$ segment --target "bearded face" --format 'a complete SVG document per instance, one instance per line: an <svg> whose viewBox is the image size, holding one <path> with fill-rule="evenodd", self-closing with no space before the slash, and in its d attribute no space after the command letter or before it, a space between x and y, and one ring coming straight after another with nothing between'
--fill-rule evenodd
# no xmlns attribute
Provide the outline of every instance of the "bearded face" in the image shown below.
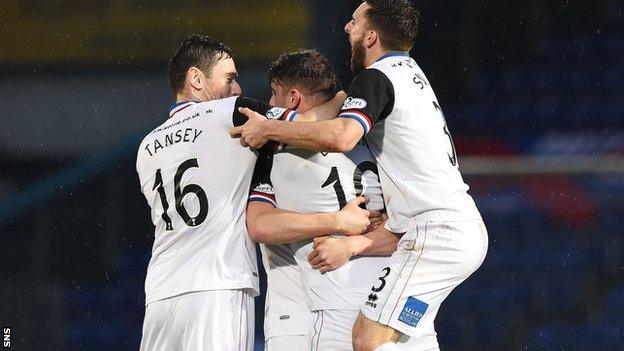
<svg viewBox="0 0 624 351"><path fill-rule="evenodd" d="M351 67L352 73L356 74L365 69L365 48L363 42L363 37L352 44Z"/></svg>

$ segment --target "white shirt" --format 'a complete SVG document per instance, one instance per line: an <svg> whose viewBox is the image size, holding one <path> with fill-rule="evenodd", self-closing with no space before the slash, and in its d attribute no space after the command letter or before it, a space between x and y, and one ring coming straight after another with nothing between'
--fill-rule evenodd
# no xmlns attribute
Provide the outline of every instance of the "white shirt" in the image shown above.
<svg viewBox="0 0 624 351"><path fill-rule="evenodd" d="M305 213L331 212L338 211L346 202L363 193L370 197L368 210L380 210L384 207L376 168L369 151L364 145L359 144L349 154L329 153L321 153L300 149L288 149L264 160L260 157L255 172L250 201L264 201L273 204L282 209ZM322 274L310 267L308 256L313 250L312 239L291 244L302 277L306 302L310 310L335 309L358 309L376 278L371 272L377 272L385 265L386 257L354 257L344 266L334 271ZM269 284L269 293L273 294L273 287ZM280 291L282 295L289 291Z"/></svg>
<svg viewBox="0 0 624 351"><path fill-rule="evenodd" d="M257 153L240 146L239 141L230 137L228 130L235 125L242 125L246 120L235 108L241 106L256 108L264 113L268 112L268 106L256 101L240 97L198 103L189 101L174 105L170 112L170 118L144 138L139 148L136 165L142 191L151 209L151 218L155 228L155 237L145 283L146 305L152 302L188 292L223 289L239 289L248 288L258 292L258 279L255 246L246 233L245 216L246 200Z"/></svg>
<svg viewBox="0 0 624 351"><path fill-rule="evenodd" d="M348 96L338 117L355 119L362 125L367 143L376 159L389 218L386 227L393 232L402 233L408 230L416 217L425 214L433 218L438 213L446 218L465 219L481 218L472 199L467 193L468 187L464 182L458 168L456 152L444 116L431 86L419 66L405 53L389 53L358 74L352 82Z"/></svg>

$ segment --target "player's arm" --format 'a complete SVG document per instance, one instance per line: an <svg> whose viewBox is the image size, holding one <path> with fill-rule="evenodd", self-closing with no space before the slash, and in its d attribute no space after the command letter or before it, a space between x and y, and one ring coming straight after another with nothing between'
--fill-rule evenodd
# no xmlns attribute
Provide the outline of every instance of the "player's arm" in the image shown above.
<svg viewBox="0 0 624 351"><path fill-rule="evenodd" d="M318 270L322 273L340 268L350 260L353 256L385 256L390 255L396 250L398 241L402 235L393 233L381 226L375 230L360 236L338 237L329 237L331 236L318 237L314 239L314 249L308 258L312 268Z"/></svg>
<svg viewBox="0 0 624 351"><path fill-rule="evenodd" d="M284 121L293 120L297 114L294 110L270 106L264 102L256 99L239 96L235 102L232 118L232 124L234 128L245 125L248 122L249 118L238 110L244 109L258 111L254 116L255 119L265 121L274 119ZM277 144L274 142L270 142L257 147L258 150L262 150L267 152L271 152L277 148Z"/></svg>
<svg viewBox="0 0 624 351"><path fill-rule="evenodd" d="M261 201L250 201L247 210L247 224L248 232L252 240L262 243L277 244L298 241L335 233L341 233L345 235L358 235L365 231L369 223L368 218L369 212L358 207L366 201L362 196L349 202L341 211L332 213L315 213L305 214L278 209L269 203Z"/></svg>
<svg viewBox="0 0 624 351"><path fill-rule="evenodd" d="M288 145L318 151L349 152L360 139L370 131L374 123L386 117L392 109L394 104L394 91L391 81L381 72L374 69L368 69L363 71L353 80L348 97L340 110L338 118L313 122L298 122L299 118L295 115L294 122L271 120L267 120L260 115L249 109L240 109L241 113L250 119L242 126L231 129L230 134L234 136L241 136L241 143L255 147L263 145L269 140L278 141ZM321 117L307 116L307 111L302 118L306 120L315 120L331 118L332 116ZM312 114L324 112L315 112L313 108L309 113Z"/></svg>
<svg viewBox="0 0 624 351"><path fill-rule="evenodd" d="M362 137L364 133L360 125L356 121L340 118L336 118L331 120L316 122L293 122L271 121L265 124L266 130L261 138L266 140L283 140L282 143L292 146L303 148L315 151L338 152L349 152L357 143ZM251 146L254 139L247 138L246 140Z"/></svg>
<svg viewBox="0 0 624 351"><path fill-rule="evenodd" d="M235 101L232 119L232 123L234 127L239 127L244 125L248 120L248 116L240 112L241 109L244 109L256 111L255 118L265 121L270 119L283 120L294 120L297 114L294 110L276 107L273 107L262 101L247 97L239 96Z"/></svg>
<svg viewBox="0 0 624 351"><path fill-rule="evenodd" d="M267 152L261 152L256 163L254 171L246 216L248 232L251 238L255 241L265 243L282 243L306 239L321 235L325 235L333 233L341 233L347 235L355 235L363 233L369 224L369 212L357 207L366 201L363 197L356 198L348 203L341 211L333 213L318 213L306 214L287 211L276 208L275 197L270 177L274 154Z"/></svg>
<svg viewBox="0 0 624 351"><path fill-rule="evenodd" d="M344 237L347 246L351 252L351 256L365 255L366 256L383 256L390 255L396 251L398 242L403 234L397 234L389 231L382 226L376 230L365 234L357 238L355 237Z"/></svg>

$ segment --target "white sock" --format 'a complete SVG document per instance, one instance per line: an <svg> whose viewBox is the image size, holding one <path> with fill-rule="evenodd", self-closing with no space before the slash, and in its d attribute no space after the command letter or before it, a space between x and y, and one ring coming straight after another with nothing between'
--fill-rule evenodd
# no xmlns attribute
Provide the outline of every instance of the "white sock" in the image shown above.
<svg viewBox="0 0 624 351"><path fill-rule="evenodd" d="M388 342L376 348L374 351L400 351L400 350L396 343L392 342Z"/></svg>

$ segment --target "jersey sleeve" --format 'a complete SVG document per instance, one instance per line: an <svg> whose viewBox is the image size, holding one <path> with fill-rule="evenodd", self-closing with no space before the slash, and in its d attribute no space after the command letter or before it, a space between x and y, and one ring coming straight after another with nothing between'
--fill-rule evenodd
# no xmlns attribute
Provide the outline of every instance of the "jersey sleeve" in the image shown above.
<svg viewBox="0 0 624 351"><path fill-rule="evenodd" d="M268 203L276 207L276 200L273 187L270 176L273 162L274 152L260 152L260 153L256 162L250 188L248 202L259 201Z"/></svg>
<svg viewBox="0 0 624 351"><path fill-rule="evenodd" d="M354 119L362 125L365 136L370 131L375 123L384 119L389 115L393 108L394 104L394 89L392 83L386 75L377 69L365 69L356 76L353 80L350 87L348 97L345 101L338 116L341 118L349 118Z"/></svg>
<svg viewBox="0 0 624 351"><path fill-rule="evenodd" d="M297 114L295 111L277 107L273 107L261 101L255 99L244 97L238 97L236 100L233 112L233 118L232 122L234 126L240 126L247 122L247 117L238 111L238 107L245 107L255 111L265 116L269 119L290 120L294 120Z"/></svg>

